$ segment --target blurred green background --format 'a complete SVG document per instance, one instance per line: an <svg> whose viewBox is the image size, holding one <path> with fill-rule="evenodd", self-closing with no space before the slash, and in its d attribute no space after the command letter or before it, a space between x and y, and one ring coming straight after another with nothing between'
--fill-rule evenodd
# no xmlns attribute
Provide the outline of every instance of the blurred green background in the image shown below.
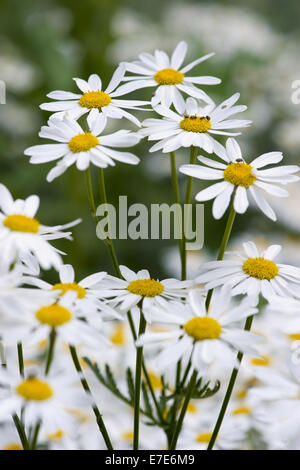
<svg viewBox="0 0 300 470"><path fill-rule="evenodd" d="M60 241L54 244L68 253L64 262L72 263L78 271L78 279L92 272L105 269L113 273L106 248L95 236L95 228L89 213L84 174L72 168L49 185L45 176L54 163L43 165L31 165L23 154L25 147L46 142L38 137L39 128L48 120L49 113L40 110L39 105L47 100L46 93L56 89L76 91L72 77L88 78L90 73L98 73L106 86L119 61L134 60L141 51L153 52L156 47L171 52L180 40L186 40L189 45L187 60L192 60L213 50L217 56L193 70L193 74L216 75L223 79L221 86L204 88L217 101L225 99L236 91L242 92L240 102L250 107L243 117L254 121L252 128L246 129L239 140L247 158L251 159L259 154L274 150L283 150L286 163L299 163L300 133L300 107L291 102L292 81L300 79L299 38L300 2L296 0L281 2L253 0L219 1L160 1L86 0L82 2L71 0L1 0L0 5L0 79L5 81L7 88L7 104L0 106L0 148L1 182L8 186L14 196L24 198L33 193L40 195L41 203L38 217L42 223L52 225L68 222L78 217L83 219L82 224L74 229L74 242ZM128 195L129 204L139 202L147 204L172 201L168 155L148 153L149 145L145 140L133 150L142 159L138 168L120 164L105 171L109 201L117 205L118 194ZM300 214L298 208L300 195L299 184L290 186L291 197L287 200L271 200L280 221L276 224L271 222L253 208L237 219L232 247L251 237L262 244L274 241L285 244L285 259L291 258L294 264L300 264L299 244ZM179 271L176 241L127 240L115 242L120 262L136 269L148 267L154 277L176 275ZM191 252L189 256L189 273L193 276L202 261L216 253L226 218L217 222L212 218L210 202L205 206L205 248L199 253ZM125 98L150 99L152 88L133 93ZM115 121L114 126L131 128L129 121ZM187 161L189 155L178 151L178 163ZM179 182L183 193L186 179L182 175ZM200 190L201 183L196 181L193 190ZM55 273L46 273L44 277L53 278ZM146 112L137 114L142 119L146 117Z"/></svg>

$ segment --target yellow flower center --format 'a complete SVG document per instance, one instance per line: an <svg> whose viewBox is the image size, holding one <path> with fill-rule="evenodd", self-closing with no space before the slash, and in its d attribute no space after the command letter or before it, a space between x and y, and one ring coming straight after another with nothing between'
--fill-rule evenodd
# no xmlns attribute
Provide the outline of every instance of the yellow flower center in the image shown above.
<svg viewBox="0 0 300 470"><path fill-rule="evenodd" d="M191 401L188 405L187 410L188 413L195 414L197 413L197 409L196 405L192 402Z"/></svg>
<svg viewBox="0 0 300 470"><path fill-rule="evenodd" d="M86 290L75 282L71 283L58 283L54 285L53 284L52 290L61 290L60 296L64 295L67 292L71 290L77 292L77 297L80 299L84 298L86 294Z"/></svg>
<svg viewBox="0 0 300 470"><path fill-rule="evenodd" d="M125 328L123 323L120 323L116 325L113 333L110 338L111 342L116 345L119 346L121 346L125 344Z"/></svg>
<svg viewBox="0 0 300 470"><path fill-rule="evenodd" d="M288 338L292 340L300 340L300 333L291 333L293 334L288 334Z"/></svg>
<svg viewBox="0 0 300 470"><path fill-rule="evenodd" d="M249 407L243 406L241 407L239 407L233 410L232 414L235 415L245 414L249 414L251 413L251 409Z"/></svg>
<svg viewBox="0 0 300 470"><path fill-rule="evenodd" d="M241 399L242 399L246 398L247 394L247 389L241 389L237 391L236 394L236 398Z"/></svg>
<svg viewBox="0 0 300 470"><path fill-rule="evenodd" d="M81 97L79 101L79 105L83 107L91 109L92 108L96 108L100 109L103 107L108 105L111 101L111 97L107 93L97 90L99 91L91 91L84 93Z"/></svg>
<svg viewBox="0 0 300 470"><path fill-rule="evenodd" d="M194 317L186 323L183 327L186 333L190 336L196 341L211 339L216 339L220 337L222 330L220 323L216 320L212 318L208 317Z"/></svg>
<svg viewBox="0 0 300 470"><path fill-rule="evenodd" d="M43 401L47 400L52 397L53 393L52 389L47 383L42 381L35 377L30 377L17 386L16 390L18 394L22 396L25 400L34 401Z"/></svg>
<svg viewBox="0 0 300 470"><path fill-rule="evenodd" d="M16 443L11 443L7 445L3 448L3 450L10 451L18 451L23 450L22 446L20 444Z"/></svg>
<svg viewBox="0 0 300 470"><path fill-rule="evenodd" d="M270 365L271 361L270 357L264 356L260 358L252 358L251 360L251 364L257 366L266 366Z"/></svg>
<svg viewBox="0 0 300 470"><path fill-rule="evenodd" d="M174 69L170 68L166 68L159 71L155 73L154 77L153 77L159 85L173 85L180 84L183 82L184 78L184 74Z"/></svg>
<svg viewBox="0 0 300 470"><path fill-rule="evenodd" d="M40 223L35 218L31 218L24 215L14 214L15 215L10 215L5 218L2 224L11 230L14 231L29 233L38 233L40 225Z"/></svg>
<svg viewBox="0 0 300 470"><path fill-rule="evenodd" d="M232 184L236 186L242 186L246 188L250 186L256 181L256 177L251 174L252 166L248 164L241 162L243 163L230 163L224 171L224 179Z"/></svg>
<svg viewBox="0 0 300 470"><path fill-rule="evenodd" d="M155 374L151 372L148 372L148 374L152 387L157 390L162 388L162 385L161 378L159 377Z"/></svg>
<svg viewBox="0 0 300 470"><path fill-rule="evenodd" d="M180 121L180 128L188 132L201 133L206 133L211 127L211 122L209 116L205 117L193 116L194 115L190 116L186 116L183 120Z"/></svg>
<svg viewBox="0 0 300 470"><path fill-rule="evenodd" d="M46 324L54 328L62 325L70 321L72 317L71 312L66 308L58 304L54 304L52 305L46 306L39 309L36 313L36 317L42 324Z"/></svg>
<svg viewBox="0 0 300 470"><path fill-rule="evenodd" d="M160 282L153 279L144 279L142 280L137 280L131 281L127 287L127 290L132 293L138 295L140 295L144 297L154 297L161 294L164 290L164 287Z"/></svg>
<svg viewBox="0 0 300 470"><path fill-rule="evenodd" d="M89 132L84 132L86 133L76 135L69 141L68 145L71 151L74 153L86 152L92 148L95 148L98 144L99 146L99 140L96 136Z"/></svg>
<svg viewBox="0 0 300 470"><path fill-rule="evenodd" d="M48 440L58 440L62 439L65 433L61 430L58 430L58 431L54 433L48 434L46 436Z"/></svg>
<svg viewBox="0 0 300 470"><path fill-rule="evenodd" d="M198 434L196 438L196 442L203 443L209 443L211 439L212 435L211 431L206 433L202 433Z"/></svg>
<svg viewBox="0 0 300 470"><path fill-rule="evenodd" d="M122 433L122 438L127 441L132 441L133 439L133 431L126 431Z"/></svg>
<svg viewBox="0 0 300 470"><path fill-rule="evenodd" d="M256 258L248 258L243 264L243 271L248 275L255 278L261 280L265 279L270 280L276 277L279 271L277 265L272 261L266 259L262 257L258 257Z"/></svg>

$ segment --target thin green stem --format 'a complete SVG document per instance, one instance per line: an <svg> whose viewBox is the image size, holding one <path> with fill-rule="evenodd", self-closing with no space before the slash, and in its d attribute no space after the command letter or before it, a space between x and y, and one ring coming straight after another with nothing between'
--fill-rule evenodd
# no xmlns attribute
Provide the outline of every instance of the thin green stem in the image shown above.
<svg viewBox="0 0 300 470"><path fill-rule="evenodd" d="M23 349L22 344L21 342L17 344L18 361L19 367L19 371L22 378L24 378L24 366Z"/></svg>
<svg viewBox="0 0 300 470"><path fill-rule="evenodd" d="M210 441L208 445L207 450L212 450L218 435L227 409L228 403L229 403L239 370L239 367L233 369L229 382L225 396L223 401L219 415L217 419L216 424L211 437ZM250 331L252 325L253 319L253 314L246 319L244 330L246 331ZM239 366L243 358L243 354L240 350L237 355L237 362Z"/></svg>
<svg viewBox="0 0 300 470"><path fill-rule="evenodd" d="M115 269L116 273L119 278L123 278L122 277L120 270L118 259L116 253L113 242L110 236L106 240L106 244L108 248L111 259ZM107 196L105 183L104 172L103 168L98 168L99 181L100 191L100 195L102 203L107 204Z"/></svg>
<svg viewBox="0 0 300 470"><path fill-rule="evenodd" d="M223 259L224 255L229 239L232 229L236 214L233 203L234 203L234 198L235 194L233 194L232 203L230 209L230 210L222 240L217 259L219 261ZM213 289L209 289L206 300L206 309L208 310L213 292Z"/></svg>
<svg viewBox="0 0 300 470"><path fill-rule="evenodd" d="M49 344L47 357L45 369L45 375L47 375L49 373L51 365L53 360L54 354L55 345L56 341L56 332L54 328L53 328L50 333L49 338Z"/></svg>
<svg viewBox="0 0 300 470"><path fill-rule="evenodd" d="M39 421L36 425L34 431L34 432L30 446L31 451L32 450L35 450L37 445L39 432L40 430L41 425L41 421Z"/></svg>
<svg viewBox="0 0 300 470"><path fill-rule="evenodd" d="M88 383L83 374L82 368L77 354L75 346L69 344L69 347L74 366L79 375L82 386L84 390L89 396L93 398L92 395L91 390ZM114 450L111 442L104 422L101 414L94 400L93 401L92 409L95 415L97 424L100 432L105 442L106 446L108 450Z"/></svg>
<svg viewBox="0 0 300 470"><path fill-rule="evenodd" d="M133 445L133 450L138 450L139 444L139 424L140 402L141 378L142 367L143 357L143 347L139 346L136 350L136 361L135 376L134 399L134 422ZM145 332L146 328L146 321L141 311L140 313L140 320L138 336L141 336Z"/></svg>
<svg viewBox="0 0 300 470"><path fill-rule="evenodd" d="M175 152L171 152L170 154L171 172L171 176L174 198L174 202L179 205L181 206L179 187L177 171L176 164ZM184 230L182 217L180 220L175 222L176 223L177 223L179 228L181 224L181 237L178 241L180 257L181 261L181 266L183 266L183 238L184 234L183 230Z"/></svg>
<svg viewBox="0 0 300 470"><path fill-rule="evenodd" d="M190 211L189 206L186 206L188 211L185 222L184 219L184 210L183 213L183 231L182 254L182 280L186 280L187 270L187 258L186 247L185 228L189 226L188 225L189 211ZM192 187L193 181L193 177L189 176L187 180L186 192L185 199L185 204L187 205L191 204ZM194 164L196 160L197 152L197 148L193 146L191 146L190 153L190 164Z"/></svg>
<svg viewBox="0 0 300 470"><path fill-rule="evenodd" d="M190 400L197 381L197 373L196 369L193 373L186 391L186 394L184 402L179 416L171 442L170 446L170 450L175 450L176 448L177 442L182 426L183 422L188 406Z"/></svg>
<svg viewBox="0 0 300 470"><path fill-rule="evenodd" d="M18 416L16 414L14 415L13 416L13 420L20 439L22 445L24 450L29 450L29 443L25 432L24 427Z"/></svg>
<svg viewBox="0 0 300 470"><path fill-rule="evenodd" d="M96 214L96 208L94 196L93 191L92 180L91 175L91 171L89 166L85 172L86 176L87 191L88 195L89 203L91 214L96 224L98 223L97 217Z"/></svg>
<svg viewBox="0 0 300 470"><path fill-rule="evenodd" d="M142 367L143 373L147 383L148 387L158 415L160 422L163 423L164 421L163 415L154 391L152 385L150 378L145 365L144 360L142 360ZM132 318L131 311L127 312L127 316L132 335L134 342L137 340L137 335L135 329L134 323Z"/></svg>

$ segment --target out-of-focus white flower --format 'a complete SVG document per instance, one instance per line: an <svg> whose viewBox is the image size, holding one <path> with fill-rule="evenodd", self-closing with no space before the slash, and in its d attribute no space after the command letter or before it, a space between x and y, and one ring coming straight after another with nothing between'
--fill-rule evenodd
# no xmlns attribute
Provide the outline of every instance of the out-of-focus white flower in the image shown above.
<svg viewBox="0 0 300 470"><path fill-rule="evenodd" d="M14 201L8 189L2 184L0 184L0 207L2 212L0 212L0 238L2 246L2 252L1 254L2 262L9 266L16 261L21 260L26 264L30 259L30 255L34 255L42 268L47 269L54 267L58 270L62 263L60 255L61 252L52 246L48 241L63 238L71 239L71 232L64 232L64 230L77 224L82 220L78 219L68 224L53 226L52 227L43 225L35 218L36 213L39 207L39 197L35 195L31 195L25 200L18 199ZM32 263L28 263L30 268Z"/></svg>
<svg viewBox="0 0 300 470"><path fill-rule="evenodd" d="M36 368L26 372L24 379L20 377L18 371L4 370L3 367L0 371L0 382L5 391L1 394L0 415L2 419L14 414L19 414L23 406L26 427L35 426L41 420L48 432L57 432L57 429L73 429L74 424L72 416L66 411L66 407L71 408L76 408L79 406L86 406L89 400L87 396L78 385L74 386L74 375L67 372L67 371L51 373L46 376Z"/></svg>

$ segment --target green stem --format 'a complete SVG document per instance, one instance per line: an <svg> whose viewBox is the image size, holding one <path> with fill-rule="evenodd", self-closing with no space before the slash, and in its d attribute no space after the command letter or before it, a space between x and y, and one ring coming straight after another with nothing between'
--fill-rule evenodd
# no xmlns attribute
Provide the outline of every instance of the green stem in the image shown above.
<svg viewBox="0 0 300 470"><path fill-rule="evenodd" d="M233 369L228 386L221 408L217 421L207 448L207 450L212 450L216 440L224 418L227 408L228 404L230 400L235 383L238 373L239 367ZM253 318L253 314L246 319L244 330L246 331L250 331L252 324ZM239 366L243 358L243 354L240 350L237 355L237 360Z"/></svg>
<svg viewBox="0 0 300 470"><path fill-rule="evenodd" d="M109 236L106 241L107 241L107 245L116 273L119 278L123 278L120 271L119 264L114 246L112 239ZM103 168L98 168L99 181L100 189L100 195L102 203L107 204L107 196L105 183L104 172Z"/></svg>
<svg viewBox="0 0 300 470"><path fill-rule="evenodd" d="M186 265L187 263L186 244L185 231L185 227L188 227L188 220L185 225L184 222L184 212L183 215L183 230L182 253L182 280L186 280L187 269ZM185 199L185 204L190 204L191 202L192 188L193 181L193 177L189 176L187 180L186 192ZM197 148L193 146L191 146L190 153L190 164L194 164L196 160L197 152ZM187 210L189 211L189 208Z"/></svg>
<svg viewBox="0 0 300 470"><path fill-rule="evenodd" d="M18 416L16 415L17 414L13 415L13 420L17 431L24 450L29 450L29 443L25 432L24 427Z"/></svg>
<svg viewBox="0 0 300 470"><path fill-rule="evenodd" d="M142 369L143 355L143 347L137 347L136 352L136 362L135 377L134 400L134 425L133 446L133 450L138 450L139 444L139 424L140 402L141 376ZM146 328L146 321L141 311L140 314L140 319L139 330L138 335L140 336L145 332Z"/></svg>
<svg viewBox="0 0 300 470"><path fill-rule="evenodd" d="M197 373L196 369L193 373L186 391L186 394L184 402L179 416L171 442L170 446L170 450L175 450L176 448L177 442L182 426L183 422L188 406L190 400L194 389L196 384L197 377Z"/></svg>
<svg viewBox="0 0 300 470"><path fill-rule="evenodd" d="M97 217L96 214L96 208L94 196L93 191L92 180L91 175L91 171L89 166L85 172L86 176L87 191L88 195L89 203L91 214L96 224L98 223Z"/></svg>
<svg viewBox="0 0 300 470"><path fill-rule="evenodd" d="M106 446L108 450L114 450L111 442L104 422L101 414L94 400L93 401L92 409L95 415L97 424L100 432L105 442ZM85 379L79 360L76 350L75 346L69 344L69 347L74 366L80 377L80 380L83 388L86 393L93 398L92 395L91 390L86 379Z"/></svg>
<svg viewBox="0 0 300 470"><path fill-rule="evenodd" d="M226 226L221 244L218 255L217 260L219 261L223 259L224 255L229 239L232 229L236 214L233 204L234 204L234 196L233 194L232 202ZM213 291L211 288L208 292L206 300L206 309L208 310L210 303Z"/></svg>
<svg viewBox="0 0 300 470"><path fill-rule="evenodd" d="M37 445L38 437L41 425L41 421L39 421L35 427L35 428L32 440L30 446L30 448L31 450L35 450Z"/></svg>
<svg viewBox="0 0 300 470"><path fill-rule="evenodd" d="M50 333L49 338L49 346L48 351L46 364L45 371L45 375L47 375L48 374L53 360L55 344L56 342L56 332L54 328L53 328Z"/></svg>
<svg viewBox="0 0 300 470"><path fill-rule="evenodd" d="M175 152L171 152L170 154L171 172L172 188L173 186L174 202L182 207L181 206L178 178L176 164ZM183 240L184 232L183 221L181 218L181 239L178 240L180 257L181 261L181 267L183 270ZM180 225L180 221L177 221L178 225L179 227Z"/></svg>
<svg viewBox="0 0 300 470"><path fill-rule="evenodd" d="M161 423L164 423L164 420L161 409L158 402L154 391L152 385L150 378L145 365L144 360L142 360L142 369L153 401L157 412L157 414ZM134 324L130 310L127 314L129 324L134 342L137 340L137 336Z"/></svg>
<svg viewBox="0 0 300 470"><path fill-rule="evenodd" d="M22 343L18 343L17 346L18 357L19 369L20 374L23 379L24 377L24 363L23 352Z"/></svg>

